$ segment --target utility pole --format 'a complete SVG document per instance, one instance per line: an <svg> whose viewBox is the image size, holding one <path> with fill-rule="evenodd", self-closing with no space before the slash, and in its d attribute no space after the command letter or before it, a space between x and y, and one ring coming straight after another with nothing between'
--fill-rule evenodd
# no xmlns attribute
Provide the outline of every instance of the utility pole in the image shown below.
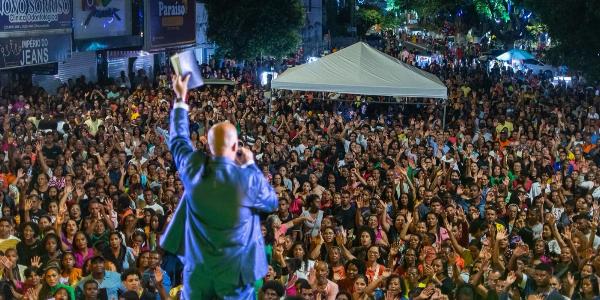
<svg viewBox="0 0 600 300"><path fill-rule="evenodd" d="M348 3L350 11L350 25L352 28L356 28L356 0L348 0L347 4ZM357 32L353 30L354 34L355 33Z"/></svg>

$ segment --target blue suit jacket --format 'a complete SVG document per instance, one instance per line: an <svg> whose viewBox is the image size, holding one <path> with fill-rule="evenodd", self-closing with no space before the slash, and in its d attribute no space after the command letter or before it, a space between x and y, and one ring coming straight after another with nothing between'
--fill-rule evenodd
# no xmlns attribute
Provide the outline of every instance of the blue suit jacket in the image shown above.
<svg viewBox="0 0 600 300"><path fill-rule="evenodd" d="M184 265L184 285L190 287L203 278L210 278L217 282L234 285L245 284L252 284L267 273L267 263L258 212L273 212L278 206L276 194L256 165L252 164L243 169L231 160L221 157L206 159L206 154L201 151L194 151L190 139L187 105L176 104L171 114L169 145L181 179L185 188L185 192L161 241L162 248L179 256Z"/></svg>

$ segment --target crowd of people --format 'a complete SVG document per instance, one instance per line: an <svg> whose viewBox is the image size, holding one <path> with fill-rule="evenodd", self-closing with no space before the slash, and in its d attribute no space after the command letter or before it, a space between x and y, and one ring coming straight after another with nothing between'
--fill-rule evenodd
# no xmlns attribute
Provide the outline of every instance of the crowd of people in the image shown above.
<svg viewBox="0 0 600 300"><path fill-rule="evenodd" d="M427 68L445 82L449 94L446 129L442 124L442 104L431 100L419 105L378 103L380 98L338 94L335 101L319 100L315 93L277 93L272 101L265 101L264 90L254 82L251 71L235 69L235 65L204 67L204 72L215 78L238 79L236 86L208 86L189 92L190 124L195 149L205 151L208 127L225 119L235 124L242 143L256 154L256 162L277 192L280 207L275 214L265 215L262 226L270 272L255 285L259 299L562 299L598 299L600 268L598 226L600 221L599 116L597 111L599 96L582 86L556 86L539 76L496 67L490 70L467 55L458 58L450 54ZM36 87L3 88L0 104L1 141L0 162L0 299L178 299L183 267L177 257L160 249L158 241L184 191L166 144L169 113L174 95L166 83L100 86L81 79L63 85L54 96ZM409 58L411 53L389 38L385 50L400 59ZM149 82L140 78L131 81L123 74L119 81Z"/></svg>

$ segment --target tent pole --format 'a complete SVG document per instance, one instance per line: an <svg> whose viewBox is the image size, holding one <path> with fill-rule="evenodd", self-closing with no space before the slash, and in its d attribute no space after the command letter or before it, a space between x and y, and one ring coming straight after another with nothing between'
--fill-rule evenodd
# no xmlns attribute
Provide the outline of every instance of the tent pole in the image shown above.
<svg viewBox="0 0 600 300"><path fill-rule="evenodd" d="M447 104L447 100L445 100L443 106L443 123L442 121L443 127L444 132L446 129L446 118Z"/></svg>

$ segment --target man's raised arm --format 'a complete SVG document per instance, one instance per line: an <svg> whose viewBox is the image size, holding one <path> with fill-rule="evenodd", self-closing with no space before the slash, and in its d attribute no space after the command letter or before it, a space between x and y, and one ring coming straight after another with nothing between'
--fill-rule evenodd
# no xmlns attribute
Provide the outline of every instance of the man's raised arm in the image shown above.
<svg viewBox="0 0 600 300"><path fill-rule="evenodd" d="M187 92L187 84L189 80L189 75L183 78L174 74L173 79L173 89L177 97L175 101L171 112L170 119L169 142L168 140L169 149L172 154L177 169L183 181L187 182L190 158L194 151L190 137L188 113L189 113L189 107L186 102Z"/></svg>

